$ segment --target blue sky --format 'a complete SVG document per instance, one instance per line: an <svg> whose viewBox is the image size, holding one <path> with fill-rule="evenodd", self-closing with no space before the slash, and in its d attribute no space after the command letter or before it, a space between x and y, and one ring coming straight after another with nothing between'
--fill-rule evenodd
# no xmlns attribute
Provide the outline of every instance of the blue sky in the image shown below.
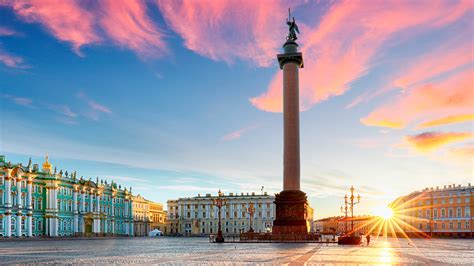
<svg viewBox="0 0 474 266"><path fill-rule="evenodd" d="M54 166L69 171L77 170L79 176L112 179L157 202L175 198L215 192L258 192L263 185L269 193L280 192L282 184L282 116L279 110L281 83L276 57L286 33L284 21L288 3L276 1L257 3L233 1L190 3L182 5L177 1L104 1L100 4L77 1L52 4L33 1L0 3L0 111L1 119L0 152L13 162L27 162L29 157L41 164L46 153ZM442 1L426 10L421 3L375 2L374 7L365 8L358 2L310 2L294 2L294 12L302 32L299 40L306 65L301 71L301 145L302 189L306 191L318 217L338 214L345 193L353 184L363 197L358 214L367 213L403 194L426 187L457 183L465 185L473 180L473 95L472 40L464 33L472 31L473 4L468 1ZM424 14L413 18L416 11Z"/></svg>

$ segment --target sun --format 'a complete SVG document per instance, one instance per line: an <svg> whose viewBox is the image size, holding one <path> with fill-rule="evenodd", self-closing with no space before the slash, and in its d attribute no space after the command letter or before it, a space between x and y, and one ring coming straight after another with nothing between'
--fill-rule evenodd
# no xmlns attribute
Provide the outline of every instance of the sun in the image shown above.
<svg viewBox="0 0 474 266"><path fill-rule="evenodd" d="M381 206L375 210L375 214L380 217L386 220L390 219L392 218L394 213L392 209L387 206Z"/></svg>

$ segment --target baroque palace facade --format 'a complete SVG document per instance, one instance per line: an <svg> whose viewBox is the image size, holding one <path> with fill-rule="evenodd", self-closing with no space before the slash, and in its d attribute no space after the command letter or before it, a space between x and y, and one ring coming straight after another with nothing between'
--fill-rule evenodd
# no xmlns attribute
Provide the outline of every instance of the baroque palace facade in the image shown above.
<svg viewBox="0 0 474 266"><path fill-rule="evenodd" d="M155 229L165 232L166 230L166 211L164 211L162 204L153 202L144 198L140 195L132 196L133 206L133 216L134 222L135 236L148 236L149 232Z"/></svg>
<svg viewBox="0 0 474 266"><path fill-rule="evenodd" d="M76 178L76 171L70 174L56 171L48 161L47 157L40 170L38 164L32 165L31 158L28 165L6 163L3 154L0 158L0 237L9 237L14 236L19 237L48 236L52 237L77 236L134 235L134 229L132 211L132 196L131 191L118 185L114 182L108 183L97 178L95 182L81 178Z"/></svg>
<svg viewBox="0 0 474 266"><path fill-rule="evenodd" d="M400 229L411 236L440 236L463 237L473 237L473 217L472 213L474 197L473 192L473 188L470 183L466 186L456 185L450 185L442 187L430 188L426 188L421 191L415 191L406 196L400 197L389 205L393 209L396 216L404 222L400 225Z"/></svg>
<svg viewBox="0 0 474 266"><path fill-rule="evenodd" d="M236 194L232 193L223 196L228 203L221 208L221 227L224 235L230 235L243 233L248 231L251 225L254 232L271 232L275 215L275 196L271 196L264 192L263 194L247 193ZM212 234L216 234L218 230L218 208L213 205L213 199L217 197L207 193L205 196L198 195L197 197L184 198L180 198L176 200L168 200L168 226L165 233L169 235L202 236ZM309 230L311 228L313 217L313 210L309 205L306 211L306 218ZM249 218L252 211L253 213L252 219Z"/></svg>

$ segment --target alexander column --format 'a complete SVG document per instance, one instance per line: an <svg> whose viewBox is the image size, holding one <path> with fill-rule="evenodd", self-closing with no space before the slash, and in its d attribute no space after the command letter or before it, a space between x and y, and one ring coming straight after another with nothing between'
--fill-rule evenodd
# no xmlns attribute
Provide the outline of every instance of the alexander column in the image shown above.
<svg viewBox="0 0 474 266"><path fill-rule="evenodd" d="M283 183L283 191L277 194L275 198L276 210L276 218L273 224L273 234L306 234L308 233L305 215L307 200L306 194L300 190L300 152L299 129L299 68L303 68L303 60L302 53L298 52L297 36L296 35L299 31L294 18L294 16L291 22L291 13L286 21L289 28L289 33L283 46L285 52L277 56L280 67L283 71L283 103L284 125L284 160Z"/></svg>

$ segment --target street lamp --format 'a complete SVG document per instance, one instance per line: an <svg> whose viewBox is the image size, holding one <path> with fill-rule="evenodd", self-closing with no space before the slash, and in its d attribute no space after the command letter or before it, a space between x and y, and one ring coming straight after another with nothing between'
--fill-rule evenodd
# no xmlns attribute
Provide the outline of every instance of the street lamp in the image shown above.
<svg viewBox="0 0 474 266"><path fill-rule="evenodd" d="M227 199L224 198L224 193L221 192L220 189L219 189L217 197L213 199L213 205L217 207L218 209L218 234L216 238L215 242L219 243L223 243L224 242L224 238L222 234L221 223L221 208L227 204Z"/></svg>
<svg viewBox="0 0 474 266"><path fill-rule="evenodd" d="M249 206L247 209L248 214L249 212L250 218L250 227L248 232L251 233L255 232L254 231L252 227L252 219L255 212L255 208L253 203L254 202L250 201Z"/></svg>
<svg viewBox="0 0 474 266"><path fill-rule="evenodd" d="M354 196L354 188L355 187L351 186L350 191L351 191L351 195L350 200L351 200L350 204L351 216L351 234L355 233L354 232L354 207L355 205L360 203L360 195L357 196L357 202L354 202L355 197Z"/></svg>
<svg viewBox="0 0 474 266"><path fill-rule="evenodd" d="M344 234L347 234L347 225L348 209L348 198L347 193L344 197L344 201L345 207L342 207L341 205L341 212L345 214L345 219L344 217L345 223L345 227Z"/></svg>

